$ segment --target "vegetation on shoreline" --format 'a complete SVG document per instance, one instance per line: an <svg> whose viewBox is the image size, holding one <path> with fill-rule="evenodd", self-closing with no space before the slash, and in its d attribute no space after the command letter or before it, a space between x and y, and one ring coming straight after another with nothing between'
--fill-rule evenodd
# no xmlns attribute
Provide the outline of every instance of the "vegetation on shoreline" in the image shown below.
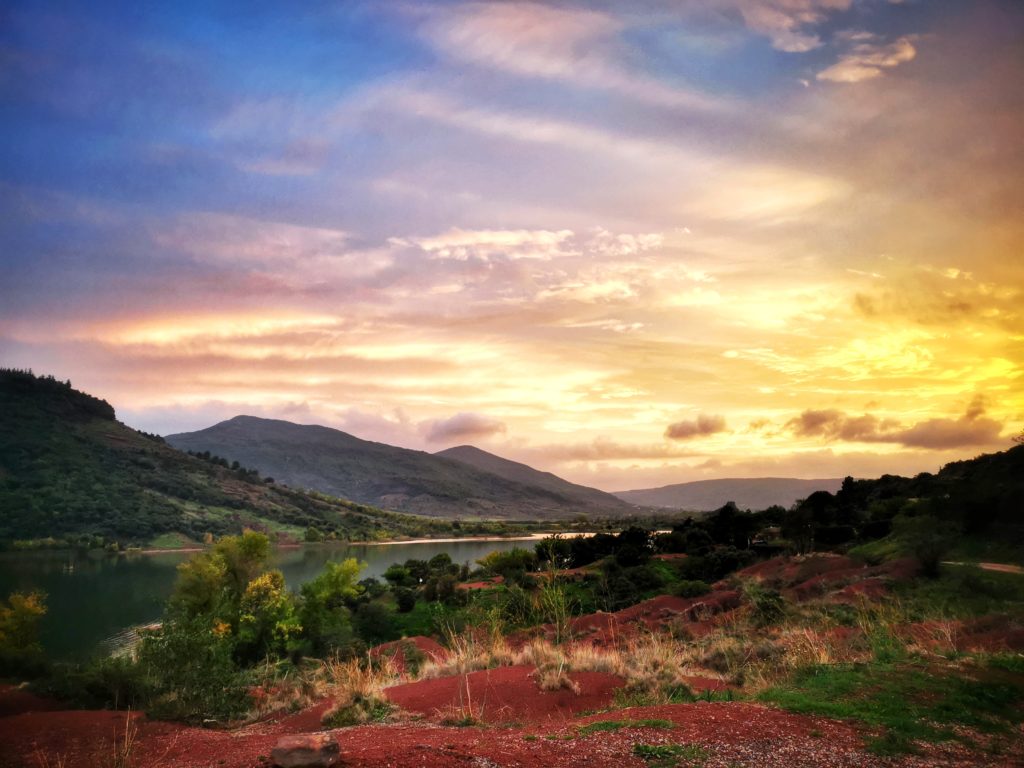
<svg viewBox="0 0 1024 768"><path fill-rule="evenodd" d="M108 403L73 389L70 383L21 371L0 368L0 510L0 542L13 549L52 548L143 547L158 537L174 535L196 543L251 528L283 540L324 539L371 541L403 537L441 537L503 534L528 527L484 520L453 521L395 513L317 493L288 488L245 468L211 456L191 456L168 446L160 437L131 429L117 421Z"/></svg>

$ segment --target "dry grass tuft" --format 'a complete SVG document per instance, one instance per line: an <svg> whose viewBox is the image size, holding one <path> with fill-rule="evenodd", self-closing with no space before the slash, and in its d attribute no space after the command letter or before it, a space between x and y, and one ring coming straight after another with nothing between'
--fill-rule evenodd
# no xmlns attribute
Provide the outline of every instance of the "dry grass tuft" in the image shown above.
<svg viewBox="0 0 1024 768"><path fill-rule="evenodd" d="M329 694L335 699L335 704L323 717L322 724L333 727L385 720L393 707L384 697L384 689L398 681L399 675L391 661L387 660L382 663L353 659L345 661L335 659L325 662L324 669Z"/></svg>

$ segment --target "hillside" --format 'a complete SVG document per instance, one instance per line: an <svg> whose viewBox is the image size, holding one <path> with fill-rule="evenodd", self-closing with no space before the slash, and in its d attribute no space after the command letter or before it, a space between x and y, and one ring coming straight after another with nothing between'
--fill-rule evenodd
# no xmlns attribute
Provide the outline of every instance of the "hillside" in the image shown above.
<svg viewBox="0 0 1024 768"><path fill-rule="evenodd" d="M353 540L379 538L385 535L418 535L449 530L442 522L398 515L360 505L280 487L243 468L232 469L217 462L190 456L165 444L162 438L133 430L118 421L109 403L74 389L67 383L21 371L0 370L0 541L87 536L144 543L164 534L181 534L200 541L206 533L218 534L236 532L247 526L299 535L309 526Z"/></svg>
<svg viewBox="0 0 1024 768"><path fill-rule="evenodd" d="M602 507L622 508L621 501L611 494L589 487L572 483L548 472L541 471L522 463L509 460L469 445L461 445L438 452L433 455L461 462L515 482L546 490L558 494L583 506L593 505Z"/></svg>
<svg viewBox="0 0 1024 768"><path fill-rule="evenodd" d="M546 479L543 485L512 479L451 458L359 439L349 434L325 427L245 416L239 416L200 431L167 436L167 442L184 450L207 451L241 462L294 487L307 488L390 509L436 516L520 519L563 519L583 512L604 515L630 514L630 507L611 496L595 491L586 497L566 483L562 487Z"/></svg>
<svg viewBox="0 0 1024 768"><path fill-rule="evenodd" d="M615 496L634 505L701 511L716 509L730 501L734 501L739 508L759 510L774 505L787 507L817 491L835 492L842 485L842 479L744 478L740 479L716 479L674 484L656 488L615 492Z"/></svg>

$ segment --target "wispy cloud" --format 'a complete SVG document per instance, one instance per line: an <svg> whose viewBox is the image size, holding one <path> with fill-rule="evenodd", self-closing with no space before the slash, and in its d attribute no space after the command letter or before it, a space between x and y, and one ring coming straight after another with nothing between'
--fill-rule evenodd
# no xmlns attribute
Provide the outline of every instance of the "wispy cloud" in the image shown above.
<svg viewBox="0 0 1024 768"><path fill-rule="evenodd" d="M504 422L481 414L469 412L460 412L446 419L432 421L425 424L425 435L428 442L448 442L479 439L506 432L507 428Z"/></svg>
<svg viewBox="0 0 1024 768"><path fill-rule="evenodd" d="M768 37L775 48L786 52L797 53L808 52L824 44L813 28L828 17L829 13L848 10L854 0L737 0L740 13L749 28Z"/></svg>
<svg viewBox="0 0 1024 768"><path fill-rule="evenodd" d="M630 70L623 60L623 47L617 38L626 26L622 19L608 13L577 7L555 7L537 2L471 2L440 7L431 12L421 28L423 36L444 56L522 76L557 81L584 88L614 92L621 97L668 106L700 110L717 110L725 108L726 100L664 83L644 73Z"/></svg>
<svg viewBox="0 0 1024 768"><path fill-rule="evenodd" d="M880 42L870 33L861 33L846 37L851 44L836 63L818 73L816 79L840 83L855 83L880 77L885 70L894 68L915 58L917 51L911 39L905 36L889 43Z"/></svg>

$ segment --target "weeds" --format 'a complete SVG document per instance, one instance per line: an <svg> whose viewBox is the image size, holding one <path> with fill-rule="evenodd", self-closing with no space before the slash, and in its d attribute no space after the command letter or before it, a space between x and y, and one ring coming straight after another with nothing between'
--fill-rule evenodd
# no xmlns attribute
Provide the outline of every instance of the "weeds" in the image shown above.
<svg viewBox="0 0 1024 768"><path fill-rule="evenodd" d="M395 681L396 676L392 665L388 662L381 664L364 663L357 659L342 661L335 659L325 663L328 690L336 701L335 705L323 715L322 723L328 727L339 727L386 720L394 707L384 698L383 689Z"/></svg>
<svg viewBox="0 0 1024 768"><path fill-rule="evenodd" d="M675 726L671 721L662 719L646 719L642 720L608 720L598 721L577 727L577 731L580 736L584 736L598 732L616 731L627 728L649 728L670 729Z"/></svg>
<svg viewBox="0 0 1024 768"><path fill-rule="evenodd" d="M677 766L703 766L712 754L708 750L696 744L676 744L656 745L636 744L633 750L634 755L646 761L651 768L673 768Z"/></svg>

